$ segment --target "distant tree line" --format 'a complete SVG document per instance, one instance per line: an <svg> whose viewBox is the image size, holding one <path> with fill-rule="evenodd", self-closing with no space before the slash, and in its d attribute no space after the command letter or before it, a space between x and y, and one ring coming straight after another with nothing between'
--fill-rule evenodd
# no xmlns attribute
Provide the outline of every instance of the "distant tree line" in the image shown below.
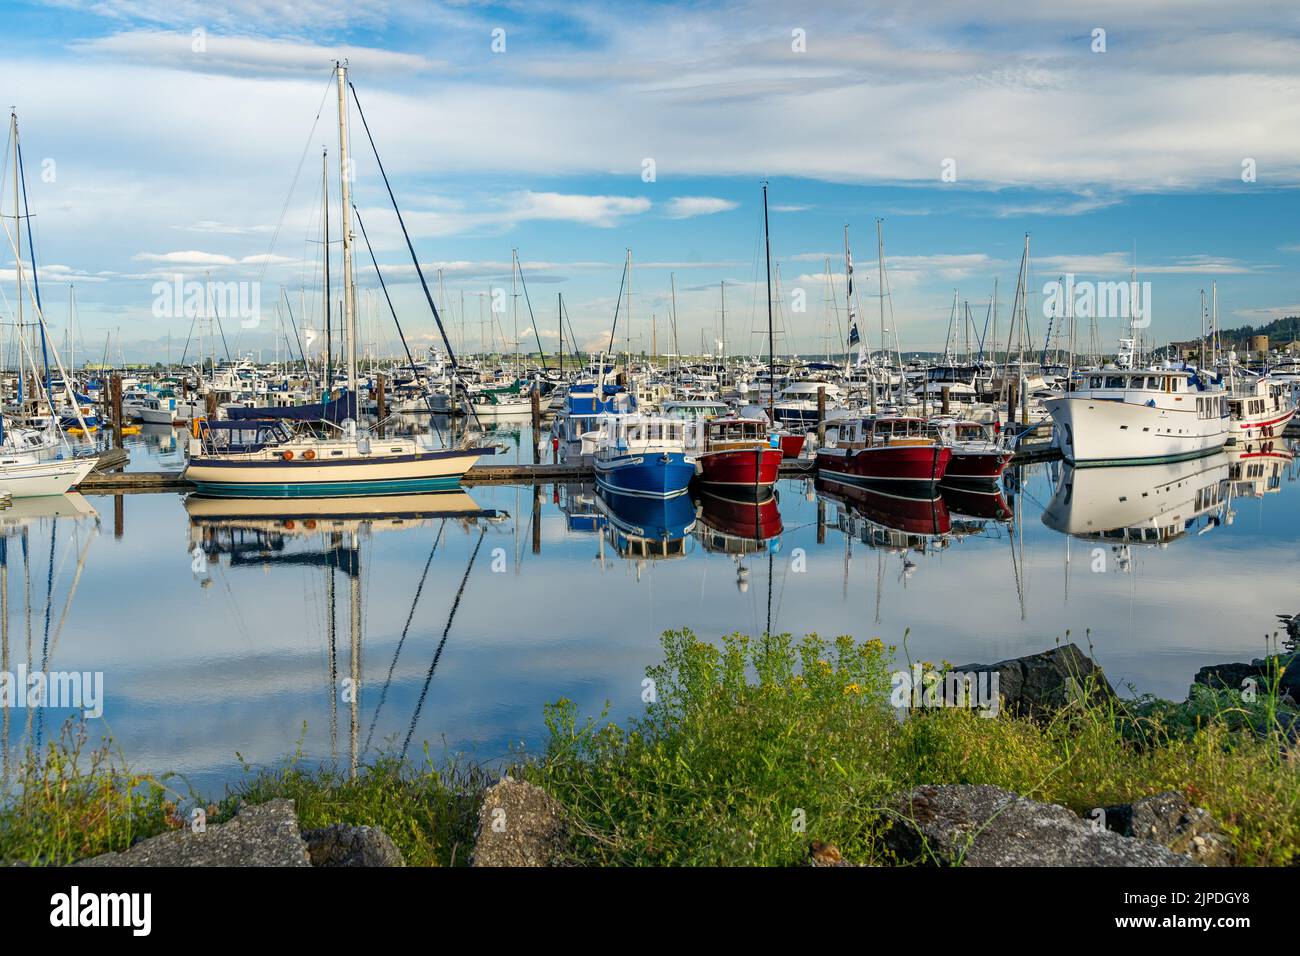
<svg viewBox="0 0 1300 956"><path fill-rule="evenodd" d="M1220 338L1228 340L1246 340L1255 335L1268 335L1271 346L1287 344L1300 338L1300 316L1291 316L1277 319L1259 327L1248 325L1220 331Z"/></svg>

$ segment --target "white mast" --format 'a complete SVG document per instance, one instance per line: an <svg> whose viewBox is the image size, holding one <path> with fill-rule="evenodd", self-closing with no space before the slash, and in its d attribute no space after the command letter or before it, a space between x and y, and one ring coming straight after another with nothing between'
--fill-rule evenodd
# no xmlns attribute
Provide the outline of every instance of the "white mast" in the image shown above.
<svg viewBox="0 0 1300 956"><path fill-rule="evenodd" d="M347 82L347 66L340 62L336 62L338 101L338 111L341 195L342 207L342 235L344 282L343 304L347 353L348 388L355 403L357 386L357 360L355 306L353 282L353 262L350 187L351 172L349 155L346 90Z"/></svg>
<svg viewBox="0 0 1300 956"><path fill-rule="evenodd" d="M14 178L15 257L17 298L16 319L16 338L21 341L23 334L23 271L21 215L19 192L20 186L18 150L18 135L16 111L11 111L11 131L13 146ZM24 374L19 361L18 375L20 382ZM35 399L33 395L33 407L35 410ZM51 406L51 417L54 410Z"/></svg>

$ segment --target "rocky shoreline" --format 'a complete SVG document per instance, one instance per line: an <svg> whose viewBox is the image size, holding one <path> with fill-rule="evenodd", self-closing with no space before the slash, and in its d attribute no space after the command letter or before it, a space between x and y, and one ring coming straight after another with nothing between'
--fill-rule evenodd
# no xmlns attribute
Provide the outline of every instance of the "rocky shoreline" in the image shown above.
<svg viewBox="0 0 1300 956"><path fill-rule="evenodd" d="M996 786L981 784L919 785L886 800L883 842L899 864L955 866L1232 866L1235 850L1210 813L1191 804L1184 794L1170 791L1095 809L1084 817L1063 806L1035 801ZM186 827L144 840L124 851L101 854L72 865L94 867L207 866L380 867L405 865L402 854L383 829L343 824L312 828L301 827L291 799L274 799L262 804L241 806L233 819L199 828ZM505 775L482 792L471 862L478 867L525 867L563 865L572 860L572 827L564 807L541 787ZM991 664L965 664L954 671L997 675L1002 706L1012 715L1043 721L1081 695L1091 702L1119 702L1101 669L1072 643L1043 652ZM1188 703L1198 686L1235 689L1273 680L1280 698L1290 702L1300 695L1300 674L1285 670L1286 658L1206 666L1196 674ZM810 866L851 866L835 846L810 838ZM1293 722L1287 735L1295 741Z"/></svg>

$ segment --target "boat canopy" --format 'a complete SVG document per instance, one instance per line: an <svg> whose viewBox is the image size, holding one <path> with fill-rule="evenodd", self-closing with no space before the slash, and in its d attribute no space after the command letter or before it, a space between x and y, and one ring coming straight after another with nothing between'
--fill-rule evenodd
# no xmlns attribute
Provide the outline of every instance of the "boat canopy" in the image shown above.
<svg viewBox="0 0 1300 956"><path fill-rule="evenodd" d="M357 404L355 393L346 392L329 402L280 407L232 407L227 409L228 417L233 420L271 419L288 419L298 421L324 421L338 424L347 419L356 419Z"/></svg>

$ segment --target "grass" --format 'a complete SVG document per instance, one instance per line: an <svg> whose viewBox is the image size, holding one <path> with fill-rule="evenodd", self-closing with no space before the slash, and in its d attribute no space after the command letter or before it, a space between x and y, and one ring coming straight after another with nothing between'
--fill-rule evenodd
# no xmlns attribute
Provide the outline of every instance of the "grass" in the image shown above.
<svg viewBox="0 0 1300 956"><path fill-rule="evenodd" d="M426 748L422 763L417 765L386 755L360 768L355 777L339 767L305 765L300 750L276 768L258 770L244 764L246 778L220 803L217 823L232 817L240 803L258 804L276 798L293 798L301 827L308 829L337 823L377 826L393 840L409 866L450 866L467 864L472 848L482 790L492 781L486 769L455 759L435 762Z"/></svg>
<svg viewBox="0 0 1300 956"><path fill-rule="evenodd" d="M894 864L882 842L887 797L918 784L988 783L1080 812L1174 789L1214 814L1245 865L1290 865L1300 861L1300 765L1284 742L1283 728L1295 714L1276 702L1277 672L1251 701L1232 690L1197 688L1186 705L1143 698L1124 703L1084 691L1049 718L1036 721L1003 713L992 719L963 708L921 709L901 720L888 703L894 649L876 640L726 636L716 646L683 629L663 635L664 662L648 669L653 696L642 716L617 724L560 700L546 708L547 743L542 753L512 770L546 789L569 810L576 834L570 863L597 865L795 865L805 862L811 840L835 844L849 861ZM215 823L231 817L239 804L291 797L305 829L337 822L381 826L412 865L467 864L482 790L495 775L473 763L432 759L426 749L420 766L384 756L351 775L345 769L306 766L300 748L277 768L245 768L245 778L208 815ZM84 737L67 728L59 741L26 760L15 794L0 803L0 858L55 864L110 849L184 823L167 781L131 773L107 744L86 752Z"/></svg>
<svg viewBox="0 0 1300 956"><path fill-rule="evenodd" d="M151 836L182 823L176 815L176 795L167 785L166 780L132 772L107 738L92 746L83 724L68 722L43 750L28 750L16 769L13 790L0 804L0 861L21 861L33 864L59 865L129 846L135 839Z"/></svg>
<svg viewBox="0 0 1300 956"><path fill-rule="evenodd" d="M696 864L791 865L805 861L810 839L836 844L848 860L881 864L894 862L882 846L883 806L890 794L921 784L992 784L1085 814L1092 809L1174 789L1213 814L1237 847L1239 864L1288 865L1300 858L1300 766L1283 752L1279 722L1261 726L1270 704L1246 704L1233 692L1194 697L1191 713L1174 705L1128 707L1084 693L1043 723L1004 714L990 720L964 708L918 710L901 722L886 705L890 652L880 642L777 636L758 643L734 634L717 648L684 630L664 635L665 663L649 670L659 698L626 727L579 716L564 700L548 710L549 749L527 772L571 810L580 832L574 862L597 864Z"/></svg>

